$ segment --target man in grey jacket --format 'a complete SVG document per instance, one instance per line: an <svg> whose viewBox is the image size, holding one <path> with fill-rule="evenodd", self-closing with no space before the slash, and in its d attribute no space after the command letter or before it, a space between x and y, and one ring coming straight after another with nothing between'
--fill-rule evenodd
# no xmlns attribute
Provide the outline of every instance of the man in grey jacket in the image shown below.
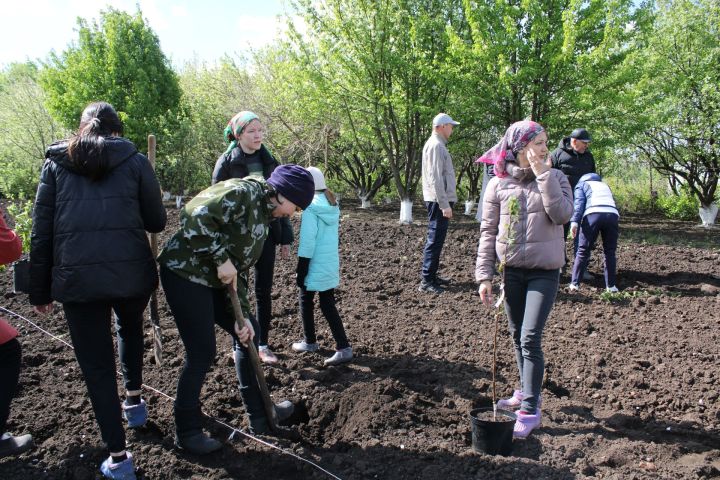
<svg viewBox="0 0 720 480"><path fill-rule="evenodd" d="M443 293L443 286L449 285L449 280L437 275L440 256L446 236L450 218L452 218L452 207L457 200L455 175L452 159L446 146L447 142L453 131L453 127L460 124L455 121L446 113L440 113L433 118L433 133L424 145L422 157L422 177L423 197L428 213L428 232L427 239L423 254L422 277L418 290L422 292L435 293Z"/></svg>

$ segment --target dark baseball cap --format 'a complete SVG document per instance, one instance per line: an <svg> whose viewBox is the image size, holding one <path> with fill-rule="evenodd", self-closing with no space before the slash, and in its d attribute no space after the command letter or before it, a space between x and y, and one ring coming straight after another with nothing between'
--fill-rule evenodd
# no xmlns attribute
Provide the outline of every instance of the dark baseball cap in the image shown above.
<svg viewBox="0 0 720 480"><path fill-rule="evenodd" d="M575 129L571 132L570 137L584 142L591 142L592 140L591 136L587 130L583 128L579 128Z"/></svg>

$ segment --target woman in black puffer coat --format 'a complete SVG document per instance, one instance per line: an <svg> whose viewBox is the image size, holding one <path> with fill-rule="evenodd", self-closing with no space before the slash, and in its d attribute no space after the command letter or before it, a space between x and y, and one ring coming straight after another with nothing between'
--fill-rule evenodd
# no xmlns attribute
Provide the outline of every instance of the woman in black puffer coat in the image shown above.
<svg viewBox="0 0 720 480"><path fill-rule="evenodd" d="M34 207L30 257L31 267L30 301L39 313L51 313L53 300L62 303L78 362L82 371L102 437L111 454L100 467L106 478L135 478L132 456L125 449L125 435L121 415L126 419L130 428L143 426L147 419L147 408L141 397L143 354L143 313L152 292L158 284L158 275L146 232L161 232L165 227L166 213L162 204L160 187L148 159L128 140L121 137L123 127L112 105L99 101L90 105L83 111L78 133L70 139L55 143L48 148ZM113 310L116 315L118 347L127 396L121 406L117 391L111 320Z"/></svg>

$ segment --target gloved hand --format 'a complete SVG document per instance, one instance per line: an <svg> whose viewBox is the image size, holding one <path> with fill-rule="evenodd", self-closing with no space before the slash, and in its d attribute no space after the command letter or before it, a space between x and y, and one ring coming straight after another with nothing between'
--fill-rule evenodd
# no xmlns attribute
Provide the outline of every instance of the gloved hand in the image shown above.
<svg viewBox="0 0 720 480"><path fill-rule="evenodd" d="M296 271L296 283L300 288L304 288L305 284L305 279L308 273L309 267L310 259L305 257L299 257L297 266Z"/></svg>

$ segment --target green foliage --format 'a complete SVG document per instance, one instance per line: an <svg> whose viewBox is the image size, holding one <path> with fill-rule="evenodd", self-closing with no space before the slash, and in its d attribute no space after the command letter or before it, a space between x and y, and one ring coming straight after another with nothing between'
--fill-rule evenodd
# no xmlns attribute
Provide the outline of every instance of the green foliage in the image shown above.
<svg viewBox="0 0 720 480"><path fill-rule="evenodd" d="M28 253L30 250L30 245L32 229L32 216L33 202L28 200L15 200L7 204L7 212L14 219L15 225L13 230L20 238L22 242L22 248L23 252Z"/></svg>
<svg viewBox="0 0 720 480"><path fill-rule="evenodd" d="M6 197L23 198L28 199L33 197L37 188L40 169L44 159L45 147L55 139L67 133L50 115L44 106L45 94L37 83L37 66L31 63L15 63L0 72L0 195Z"/></svg>
<svg viewBox="0 0 720 480"><path fill-rule="evenodd" d="M658 197L658 205L663 214L667 217L672 219L689 221L697 219L700 204L697 198L691 194L687 188L682 188L679 195L672 194L662 195Z"/></svg>
<svg viewBox="0 0 720 480"><path fill-rule="evenodd" d="M147 135L151 133L158 135L158 144L162 144L164 140L159 133L175 115L180 101L180 91L177 78L161 49L158 37L146 23L140 11L133 15L110 8L101 13L100 23L91 23L78 18L79 40L58 56L54 52L40 74L40 83L47 94L47 107L68 129L76 129L83 109L91 102L100 100L110 102L118 112L125 127L125 135L141 149L145 144Z"/></svg>
<svg viewBox="0 0 720 480"><path fill-rule="evenodd" d="M654 20L654 29L642 37L643 46L627 59L625 70L635 72L635 81L625 89L626 97L623 103L632 106L635 124L631 131L638 141L637 147L642 154L662 175L682 183L705 207L717 199L717 189L720 178L720 107L720 51L718 44L720 25L720 4L715 0L660 0Z"/></svg>

